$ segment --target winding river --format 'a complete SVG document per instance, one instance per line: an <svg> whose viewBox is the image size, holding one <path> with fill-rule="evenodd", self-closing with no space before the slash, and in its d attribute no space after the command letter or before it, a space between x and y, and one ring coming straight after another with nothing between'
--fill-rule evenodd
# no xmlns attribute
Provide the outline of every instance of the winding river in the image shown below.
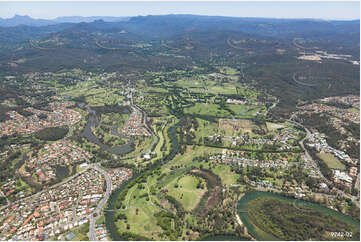
<svg viewBox="0 0 361 242"><path fill-rule="evenodd" d="M122 155L127 154L133 151L134 149L134 142L132 138L130 138L129 142L121 145L113 146L111 147L107 145L102 143L93 133L91 129L91 127L96 127L100 125L100 123L96 114L96 111L92 109L88 106L86 106L83 104L79 106L81 107L85 107L89 113L90 114L88 120L88 121L83 131L80 135L80 136L84 137L89 141L99 146L101 149L106 150L111 153L117 155ZM124 138L124 136L118 132L116 124L115 126L113 126L111 131L112 135L115 135L121 138Z"/></svg>
<svg viewBox="0 0 361 242"><path fill-rule="evenodd" d="M105 209L109 211L105 213L105 222L107 230L109 231L110 237L112 240L119 241L123 240L120 236L118 232L117 228L115 224L115 220L114 216L115 212L112 211L116 209L115 204L116 206L116 201L120 192L132 181L136 179L142 173L138 173L133 175L130 179L125 182L117 189L115 191L110 197L108 201L108 207ZM170 139L172 144L170 153L164 158L163 162L160 162L156 165L151 168L155 169L161 165L173 159L177 153L179 146L179 144L176 135L175 135L179 122L168 129L168 135Z"/></svg>
<svg viewBox="0 0 361 242"><path fill-rule="evenodd" d="M260 240L268 241L273 240L280 240L272 235L263 231L254 225L248 216L247 211L248 207L248 203L252 202L255 199L263 197L267 197L280 199L284 201L292 202L294 206L300 209L300 212L302 212L302 207L306 207L311 208L319 212L325 213L351 225L355 225L356 227L360 227L360 222L350 217L339 212L333 210L321 205L297 199L285 197L274 193L257 191L252 191L243 196L240 200L237 208L239 216L246 227L247 227L248 231L255 239Z"/></svg>

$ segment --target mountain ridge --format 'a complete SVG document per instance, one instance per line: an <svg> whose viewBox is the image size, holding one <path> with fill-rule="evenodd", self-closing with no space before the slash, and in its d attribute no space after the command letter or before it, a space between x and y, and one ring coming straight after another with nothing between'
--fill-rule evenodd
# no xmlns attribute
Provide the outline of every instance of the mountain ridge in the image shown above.
<svg viewBox="0 0 361 242"><path fill-rule="evenodd" d="M79 23L84 22L88 23L99 20L103 20L105 22L118 22L133 21L143 19L166 18L184 18L196 20L212 20L216 19L220 21L234 20L249 21L269 21L279 23L290 21L300 21L323 22L333 22L342 23L359 22L359 19L355 20L329 20L310 18L273 18L251 17L241 17L219 16L198 15L188 14L177 14L157 15L135 16L85 16L63 16L57 17L53 19L48 19L34 18L30 16L26 15L20 15L16 14L11 18L0 18L0 27L13 27L21 25L33 26L37 27L57 24L64 23Z"/></svg>

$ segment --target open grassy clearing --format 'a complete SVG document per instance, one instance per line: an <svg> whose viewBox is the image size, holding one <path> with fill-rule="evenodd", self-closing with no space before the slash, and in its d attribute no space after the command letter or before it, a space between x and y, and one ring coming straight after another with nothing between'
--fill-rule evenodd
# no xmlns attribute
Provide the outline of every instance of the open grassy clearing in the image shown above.
<svg viewBox="0 0 361 242"><path fill-rule="evenodd" d="M185 209L186 211L190 211L195 208L206 190L205 182L198 178L190 175L186 175L174 180L166 186L167 191L168 189L168 194L170 195L179 201ZM197 183L202 183L204 188L197 188Z"/></svg>
<svg viewBox="0 0 361 242"><path fill-rule="evenodd" d="M246 133L252 134L252 130L263 128L255 124L252 120L244 119L236 119L238 120L232 119L219 119L219 124L218 124L220 132L223 133L228 136L234 136Z"/></svg>
<svg viewBox="0 0 361 242"><path fill-rule="evenodd" d="M264 106L245 105L233 104L226 104L226 108L231 110L234 113L231 113L227 110L223 108L218 104L217 104L196 103L195 105L184 109L184 112L188 114L200 115L213 116L221 118L252 118L259 113L261 114L265 112L266 110Z"/></svg>
<svg viewBox="0 0 361 242"><path fill-rule="evenodd" d="M236 88L234 84L226 82L221 83L219 82L207 79L201 80L202 79L188 80L182 79L175 82L177 86L183 88L187 89L191 92L195 92L202 93L202 92L214 94L237 94Z"/></svg>
<svg viewBox="0 0 361 242"><path fill-rule="evenodd" d="M359 114L360 113L360 109L354 108L351 108L347 109L347 110L354 113L358 113Z"/></svg>
<svg viewBox="0 0 361 242"><path fill-rule="evenodd" d="M167 175L171 171L168 167L175 166L180 166L184 169L188 169L192 166L200 167L201 165L205 169L209 169L221 178L222 182L228 185L232 184L236 184L239 177L239 175L231 171L230 167L222 164L213 163L209 162L201 161L202 162L196 161L192 161L194 157L203 156L209 154L222 153L222 148L218 148L199 146L187 146L186 152L181 156L177 155L173 161L164 166L164 171ZM174 181L178 175L176 173L178 169L173 171L174 175L174 178L168 180ZM168 175L164 176L167 177Z"/></svg>
<svg viewBox="0 0 361 242"><path fill-rule="evenodd" d="M150 93L155 92L166 93L169 91L161 87L153 86L149 86L145 88L144 91Z"/></svg>
<svg viewBox="0 0 361 242"><path fill-rule="evenodd" d="M220 105L216 104L208 104L202 103L198 103L193 106L188 108L184 108L184 112L190 114L206 115L220 117L229 117L231 116L229 112L223 109L221 109Z"/></svg>
<svg viewBox="0 0 361 242"><path fill-rule="evenodd" d="M201 137L206 137L219 133L219 129L217 123L215 123L198 118L196 118L196 119L198 123L198 128L196 132L195 133L197 142Z"/></svg>
<svg viewBox="0 0 361 242"><path fill-rule="evenodd" d="M237 94L236 88L233 84L229 83L224 83L220 84L216 82L207 80L206 82L205 80L205 84L207 88L207 93L218 94Z"/></svg>
<svg viewBox="0 0 361 242"><path fill-rule="evenodd" d="M266 110L267 109L263 106L249 105L231 104L228 104L225 106L234 112L234 116L239 117L252 117L258 115L256 114L261 114L265 112Z"/></svg>
<svg viewBox="0 0 361 242"><path fill-rule="evenodd" d="M75 235L75 237L70 240L72 241L81 241L88 240L88 236L87 234L89 231L89 222L85 224L79 228L75 229L72 231ZM68 234L67 232L66 234Z"/></svg>
<svg viewBox="0 0 361 242"><path fill-rule="evenodd" d="M163 132L164 131L160 130L159 131L158 130L156 134L158 137L158 142L154 149L154 151L157 155L157 158L163 158L163 151L162 153L161 149L164 144L164 139ZM155 126L153 126L153 130L155 130Z"/></svg>
<svg viewBox="0 0 361 242"><path fill-rule="evenodd" d="M125 203L126 209L120 209L120 212L126 216L128 220L119 220L116 222L118 229L122 232L130 232L142 235L151 238L154 236L154 238L160 238L156 235L162 232L162 229L156 225L155 220L154 214L159 212L162 210L154 204L153 200L149 200L148 191L145 186L142 190L135 184L129 191L126 197ZM154 195L150 197L154 199ZM127 225L129 225L129 229L127 229Z"/></svg>
<svg viewBox="0 0 361 242"><path fill-rule="evenodd" d="M329 168L334 169L338 169L344 171L346 169L344 164L341 163L333 154L329 153L320 153L316 155L324 161Z"/></svg>
<svg viewBox="0 0 361 242"><path fill-rule="evenodd" d="M239 74L239 70L238 72L236 69L226 66L220 66L222 67L218 67L219 71L223 74L230 75L234 75Z"/></svg>
<svg viewBox="0 0 361 242"><path fill-rule="evenodd" d="M221 164L213 164L210 169L211 169L214 174L221 178L222 182L223 185L227 185L228 186L232 184L236 184L238 183L237 180L240 176L240 175L233 172L231 170L230 166Z"/></svg>
<svg viewBox="0 0 361 242"><path fill-rule="evenodd" d="M280 128L284 128L286 126L283 124L278 123L266 122L267 129L270 131L272 131L276 130Z"/></svg>
<svg viewBox="0 0 361 242"><path fill-rule="evenodd" d="M91 106L99 106L99 104L113 104L121 102L126 98L124 96L120 95L120 90L118 89L101 88L99 89L94 89L97 91L92 91L92 89L90 89L86 98L87 103Z"/></svg>

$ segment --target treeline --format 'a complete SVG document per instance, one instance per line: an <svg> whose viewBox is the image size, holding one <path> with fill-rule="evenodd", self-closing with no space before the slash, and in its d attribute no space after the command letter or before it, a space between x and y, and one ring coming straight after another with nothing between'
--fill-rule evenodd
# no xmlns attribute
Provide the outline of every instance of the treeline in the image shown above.
<svg viewBox="0 0 361 242"><path fill-rule="evenodd" d="M203 196L202 197L197 206L194 210L195 213L201 216L206 216L207 214L211 208L216 206L220 200L222 200L221 196L222 196L220 189L221 185L222 185L221 180L218 176L217 176L210 170L203 169L196 172L190 171L189 174L193 175L198 176L206 181L207 190Z"/></svg>
<svg viewBox="0 0 361 242"><path fill-rule="evenodd" d="M334 216L316 210L309 206L305 207L302 212L291 203L274 198L259 198L248 204L248 214L252 221L254 223L262 230L272 235L281 240L290 240L303 241L312 239L319 240L328 240L334 238L326 231L349 231L352 233L352 237L348 238L344 237L341 239L354 240L359 237L359 228L343 221Z"/></svg>

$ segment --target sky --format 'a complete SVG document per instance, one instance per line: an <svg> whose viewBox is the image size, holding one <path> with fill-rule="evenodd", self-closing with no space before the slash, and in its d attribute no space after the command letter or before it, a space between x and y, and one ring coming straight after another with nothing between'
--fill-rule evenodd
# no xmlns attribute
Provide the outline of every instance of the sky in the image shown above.
<svg viewBox="0 0 361 242"><path fill-rule="evenodd" d="M327 2L323 1L319 2L308 1L300 2L293 1L289 2L282 1L278 2L269 1L265 2L251 1L253 2L227 2L223 1L215 2L209 2L205 1L197 2L177 2L173 1L169 2L164 1L158 2L153 2L149 1L143 2L88 2L84 1L80 2L21 2L7 1L0 0L0 18L12 18L15 14L26 15L36 18L52 19L61 16L127 16L177 14L191 14L221 16L247 17L286 18L302 18L333 19L360 19L360 1Z"/></svg>

